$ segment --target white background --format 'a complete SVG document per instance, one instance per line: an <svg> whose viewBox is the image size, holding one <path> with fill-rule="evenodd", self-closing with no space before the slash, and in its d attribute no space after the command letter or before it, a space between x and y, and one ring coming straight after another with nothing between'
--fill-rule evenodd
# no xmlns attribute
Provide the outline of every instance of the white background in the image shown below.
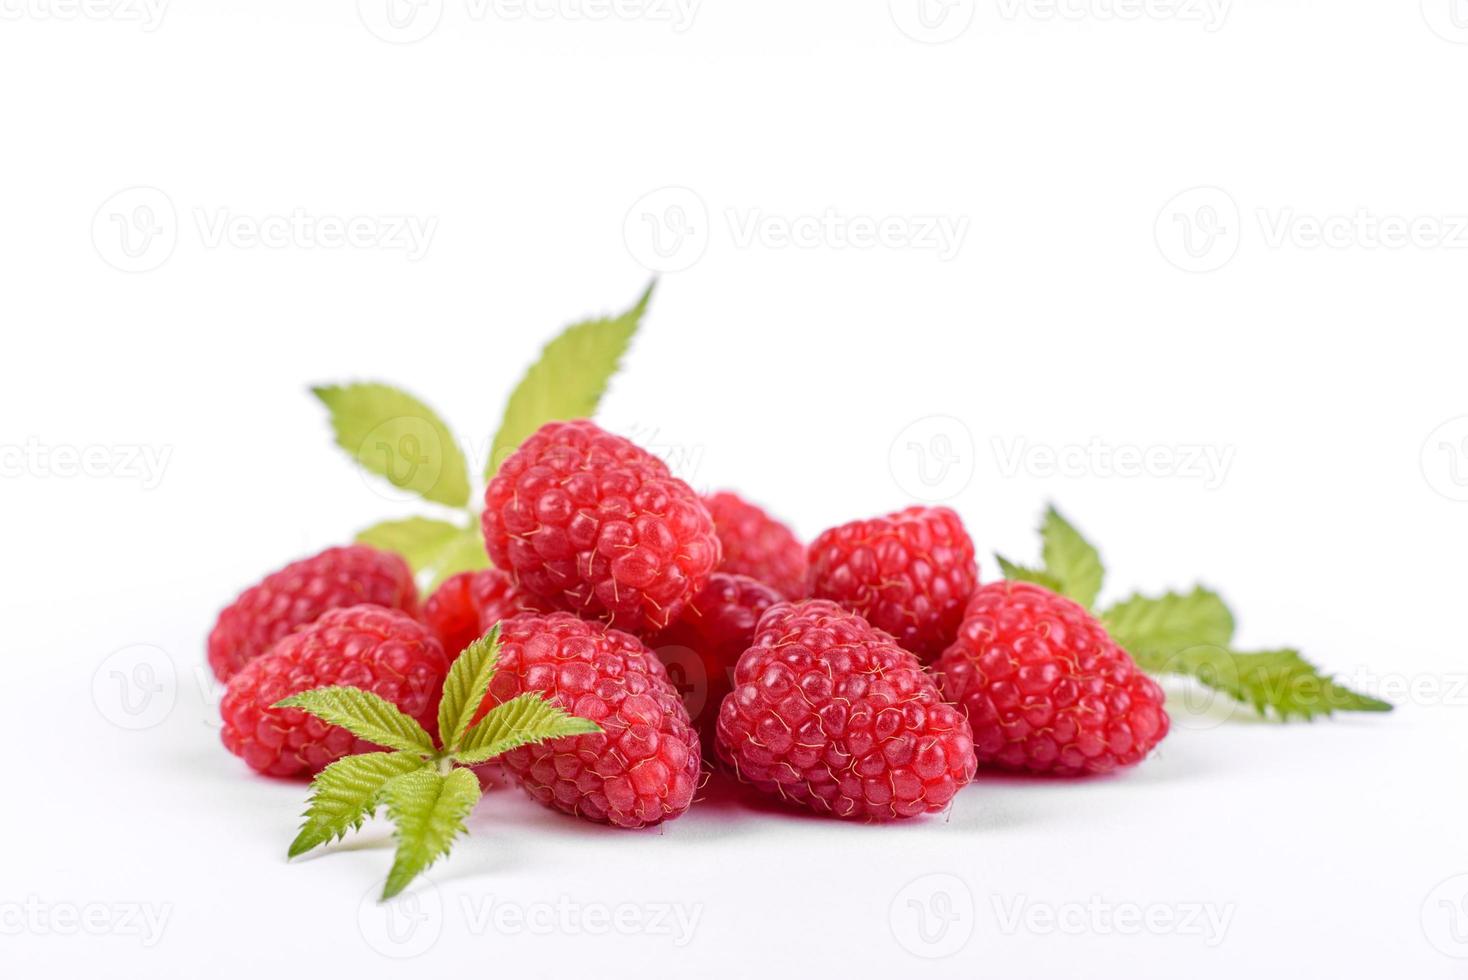
<svg viewBox="0 0 1468 980"><path fill-rule="evenodd" d="M377 977L474 968L509 977L784 975L838 969L849 975L1214 977L1297 965L1316 976L1459 976L1468 947L1468 870L1462 555L1468 518L1464 311L1467 10L1446 1L1238 0L1221 8L1181 2L935 3L925 20L904 0L704 2L693 9L630 3L599 19L567 0L537 10L433 0L395 33L378 3L176 2L146 23L133 5L0 2L4 356L0 360L6 772L0 819L0 969L10 976L253 977L269 971ZM572 319L629 305L652 272L668 271L601 419L668 455L699 488L735 487L788 517L802 534L937 495L962 511L993 578L993 550L1032 559L1039 511L1053 499L1104 548L1108 598L1206 580L1231 600L1245 647L1297 645L1328 670L1399 703L1396 713L1278 727L1183 713L1157 755L1127 775L1083 783L980 777L945 817L886 827L837 824L753 806L717 782L686 817L649 833L612 832L543 811L509 787L487 795L465 840L401 909L396 933L370 900L391 860L383 825L307 861L284 862L305 789L253 777L218 745L202 643L218 609L264 572L414 507L365 480L332 445L309 383L380 377L422 394L481 455L511 387L542 342ZM303 226L362 216L362 242L328 249L298 230L258 243L294 214ZM387 232L404 215L433 231L412 250ZM1151 473L1124 475L1115 467L1150 449ZM883 242L853 242L851 229L882 220ZM963 232L934 249L933 218Z"/></svg>

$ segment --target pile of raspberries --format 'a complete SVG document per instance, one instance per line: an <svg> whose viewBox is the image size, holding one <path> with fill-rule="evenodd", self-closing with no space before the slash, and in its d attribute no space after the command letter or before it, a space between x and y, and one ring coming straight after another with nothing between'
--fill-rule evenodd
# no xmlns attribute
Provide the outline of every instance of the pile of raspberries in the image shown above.
<svg viewBox="0 0 1468 980"><path fill-rule="evenodd" d="M603 731L516 749L500 758L502 770L542 804L582 818L637 828L678 816L692 805L706 769L725 771L760 792L832 817L884 821L942 811L981 767L1066 777L1104 773L1139 763L1169 731L1161 690L1079 605L1036 584L1002 581L980 584L973 543L956 513L943 507L916 507L831 528L805 547L786 526L731 492L701 498L657 457L585 420L546 423L509 457L487 487L481 525L492 568L451 576L422 603L403 558L363 546L333 548L269 575L222 612L208 642L209 663L227 688L221 704L223 744L258 772L284 777L312 774L345 754L375 748L298 710L270 707L283 698L314 687L348 684L377 693L434 731L439 693L450 663L468 644L501 623L500 665L482 711L531 690L598 724Z"/></svg>

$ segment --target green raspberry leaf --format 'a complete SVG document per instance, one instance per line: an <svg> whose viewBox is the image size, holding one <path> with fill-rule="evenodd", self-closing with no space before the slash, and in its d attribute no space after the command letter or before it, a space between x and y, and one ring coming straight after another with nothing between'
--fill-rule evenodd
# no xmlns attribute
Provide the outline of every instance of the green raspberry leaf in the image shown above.
<svg viewBox="0 0 1468 980"><path fill-rule="evenodd" d="M384 521L363 530L356 535L356 542L400 554L415 574L433 566L436 559L452 543L466 533L464 528L449 522L419 517L411 517L406 519Z"/></svg>
<svg viewBox="0 0 1468 980"><path fill-rule="evenodd" d="M436 750L430 737L417 721L377 694L353 687L337 686L305 691L277 702L273 708L298 708L330 724L341 726L360 738L377 745L408 752L433 754Z"/></svg>
<svg viewBox="0 0 1468 980"><path fill-rule="evenodd" d="M1028 582L1040 585L1057 593L1062 591L1060 583L1055 577L1044 571L1018 565L1010 561L1003 556L996 553L995 557L1005 579L1012 581Z"/></svg>
<svg viewBox="0 0 1468 980"><path fill-rule="evenodd" d="M1061 584L1060 592L1088 609L1095 603L1103 581L1103 568L1098 551L1051 505L1047 510L1041 528L1045 571Z"/></svg>
<svg viewBox="0 0 1468 980"><path fill-rule="evenodd" d="M1390 711L1394 707L1386 702L1351 690L1326 676L1293 649L1252 652L1238 652L1215 646L1204 645L1188 648L1141 665L1149 671L1193 677L1206 686L1224 693L1236 701L1251 706L1260 716L1282 721L1295 717L1309 719L1339 711L1360 712Z"/></svg>
<svg viewBox="0 0 1468 980"><path fill-rule="evenodd" d="M477 777L469 769L454 769L445 775L432 768L423 768L393 778L383 787L382 796L390 818L395 823L397 846L395 859L385 884L382 901L399 894L415 877L448 852L455 838L467 832L465 820L482 794Z"/></svg>
<svg viewBox="0 0 1468 980"><path fill-rule="evenodd" d="M440 738L448 754L457 751L472 719L485 698L498 663L500 629L497 623L487 634L472 643L459 655L451 666L444 684L438 715Z"/></svg>
<svg viewBox="0 0 1468 980"><path fill-rule="evenodd" d="M435 555L430 564L431 576L427 589L430 593L448 578L460 572L481 570L491 566L485 547L482 531L477 526L462 530Z"/></svg>
<svg viewBox="0 0 1468 980"><path fill-rule="evenodd" d="M1168 593L1154 598L1136 594L1112 606L1101 614L1103 624L1114 639L1138 660L1163 658L1182 649L1203 645L1226 648L1233 639L1235 623L1232 613L1218 594L1200 586L1188 594Z"/></svg>
<svg viewBox="0 0 1468 980"><path fill-rule="evenodd" d="M348 832L359 828L375 809L383 786L392 778L429 765L419 754L405 752L378 752L344 757L326 767L313 779L310 798L301 829L289 848L288 857L295 857L318 846L344 837Z"/></svg>
<svg viewBox="0 0 1468 980"><path fill-rule="evenodd" d="M464 738L462 747L453 756L454 760L464 765L477 765L505 752L521 746L564 737L601 732L601 727L589 720L571 715L536 692L531 692L512 699L492 709Z"/></svg>
<svg viewBox="0 0 1468 980"><path fill-rule="evenodd" d="M619 369L620 361L638 327L656 284L653 280L633 307L616 317L594 319L569 326L545 346L538 360L530 367L510 397L500 429L493 440L485 474L488 480L503 462L531 433L549 421L589 417L594 414L612 375Z"/></svg>
<svg viewBox="0 0 1468 980"><path fill-rule="evenodd" d="M337 443L365 469L385 478L400 490L410 491L430 501L454 507L466 507L470 494L467 466L461 450L448 428L434 411L410 394L381 383L357 383L340 386L315 386L311 392L328 407Z"/></svg>
<svg viewBox="0 0 1468 980"><path fill-rule="evenodd" d="M358 533L356 542L396 552L403 556L416 577L428 576L428 592L432 591L447 578L459 572L488 568L490 563L484 546L482 532L478 526L464 527L445 521L416 517L400 520L383 521Z"/></svg>

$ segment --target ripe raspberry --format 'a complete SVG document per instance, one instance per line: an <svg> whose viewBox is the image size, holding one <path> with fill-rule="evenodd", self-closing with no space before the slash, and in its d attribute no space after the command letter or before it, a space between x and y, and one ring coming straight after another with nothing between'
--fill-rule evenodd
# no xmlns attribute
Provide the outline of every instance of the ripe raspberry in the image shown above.
<svg viewBox="0 0 1468 980"><path fill-rule="evenodd" d="M707 585L688 605L675 623L648 642L663 661L676 688L682 692L686 707L702 737L704 748L711 753L720 703L732 689L733 674L739 657L752 644L757 624L766 609L785 600L776 590L747 576L715 572ZM687 658L690 650L697 660Z"/></svg>
<svg viewBox="0 0 1468 980"><path fill-rule="evenodd" d="M606 432L588 420L547 423L507 459L487 488L482 523L487 549L494 564L510 573L519 589L551 605L640 634L665 628L706 583L721 555L708 512L686 483L673 477L663 462L626 440Z"/></svg>
<svg viewBox="0 0 1468 980"><path fill-rule="evenodd" d="M874 626L893 635L902 646L930 662L953 640L966 602L978 582L974 547L957 514L947 508L914 507L883 517L850 523L824 532L809 547L811 596L831 600L866 618Z"/></svg>
<svg viewBox="0 0 1468 980"><path fill-rule="evenodd" d="M503 768L542 804L589 820L624 827L641 827L676 817L691 805L701 763L698 739L682 703L658 658L633 635L560 612L544 616L526 614L502 623L499 666L480 714L527 691L539 691L571 713L597 722L604 731L515 749L500 757Z"/></svg>
<svg viewBox="0 0 1468 980"><path fill-rule="evenodd" d="M980 763L987 766L1058 775L1100 774L1140 762L1169 731L1169 719L1163 707L1163 692L1109 636L1099 622L1077 603L1032 583L997 582L980 587L970 601L957 638L936 664L945 697L967 710Z"/></svg>
<svg viewBox="0 0 1468 980"><path fill-rule="evenodd" d="M233 604L221 612L208 640L208 660L217 678L226 682L250 660L265 652L273 643L297 627L314 621L326 610L366 603L399 609L414 615L417 607L417 592L410 569L400 556L364 546L333 547L317 555L290 564L241 594Z"/></svg>
<svg viewBox="0 0 1468 980"><path fill-rule="evenodd" d="M259 772L277 777L314 772L351 753L377 749L342 728L328 725L298 709L273 709L271 705L294 694L319 687L345 685L375 692L418 720L431 733L435 730L437 705L450 662L430 630L405 613L371 604L326 611L319 619L278 641L269 651L249 663L230 680L220 706L223 744Z"/></svg>
<svg viewBox="0 0 1468 980"><path fill-rule="evenodd" d="M480 637L497 622L524 612L542 611L530 598L519 591L507 574L497 569L485 569L477 571L458 573L445 580L423 604L422 619L437 635L451 661L471 643Z"/></svg>
<svg viewBox="0 0 1468 980"><path fill-rule="evenodd" d="M913 654L899 647L890 636L827 600L780 604L763 614L753 646L739 659L733 692L723 701L718 721L717 754L733 767L737 775L763 791L835 816L879 820L904 818L941 810L974 775L976 763L970 733L959 710L943 702L937 687Z"/></svg>
<svg viewBox="0 0 1468 980"><path fill-rule="evenodd" d="M757 506L730 492L720 492L704 498L723 548L723 561L719 567L721 571L748 576L763 582L791 601L806 596L807 551L790 529Z"/></svg>

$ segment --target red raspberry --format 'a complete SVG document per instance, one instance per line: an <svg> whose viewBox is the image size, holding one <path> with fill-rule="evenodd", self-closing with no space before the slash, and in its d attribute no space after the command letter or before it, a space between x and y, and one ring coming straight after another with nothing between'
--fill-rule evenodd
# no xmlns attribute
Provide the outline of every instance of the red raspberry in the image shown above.
<svg viewBox="0 0 1468 980"><path fill-rule="evenodd" d="M410 569L399 555L359 545L331 548L312 557L292 563L241 594L234 603L222 611L208 640L208 661L219 680L228 681L242 667L296 627L315 621L326 610L366 603L417 613L417 592Z"/></svg>
<svg viewBox="0 0 1468 980"><path fill-rule="evenodd" d="M763 614L753 646L739 660L734 691L723 701L718 721L717 752L741 777L762 791L837 817L889 820L942 810L974 774L976 764L970 732L959 710L943 702L937 687L913 654L899 647L891 637L830 601L811 600L777 605Z"/></svg>
<svg viewBox="0 0 1468 980"><path fill-rule="evenodd" d="M482 523L487 549L494 564L510 573L521 590L554 606L640 634L665 628L704 585L721 556L708 512L686 483L673 477L663 462L627 440L606 432L588 420L548 423L531 436L505 462L487 488Z"/></svg>
<svg viewBox="0 0 1468 980"><path fill-rule="evenodd" d="M723 549L722 571L743 575L762 581L791 601L806 596L807 557L805 548L789 528L755 505L730 492L720 492L704 498Z"/></svg>
<svg viewBox="0 0 1468 980"><path fill-rule="evenodd" d="M883 517L850 523L824 532L810 546L811 596L835 601L866 618L872 625L893 635L902 646L930 662L953 640L966 602L979 581L973 545L957 514L947 508L914 507Z"/></svg>
<svg viewBox="0 0 1468 980"><path fill-rule="evenodd" d="M528 691L540 691L571 713L597 722L604 731L515 749L499 758L504 768L541 804L590 820L622 827L642 827L678 816L691 805L701 765L698 739L682 703L658 658L633 635L560 612L544 616L524 615L502 622L499 667L481 712Z"/></svg>
<svg viewBox="0 0 1468 980"><path fill-rule="evenodd" d="M403 612L369 604L327 611L319 619L278 641L268 652L254 659L230 680L221 703L223 744L259 772L278 777L314 772L349 754L378 748L297 709L274 709L271 705L296 693L326 686L354 686L378 694L418 720L431 733L435 730L437 706L450 661L429 629Z"/></svg>
<svg viewBox="0 0 1468 980"><path fill-rule="evenodd" d="M1169 730L1161 687L1147 677L1082 606L1035 584L998 581L978 588L969 604L957 638L936 664L945 697L967 710L980 763L988 766L1056 775L1098 774L1139 763Z"/></svg>
<svg viewBox="0 0 1468 980"><path fill-rule="evenodd" d="M477 571L458 573L445 580L423 604L422 618L439 638L452 661L471 643L482 636L497 622L524 612L542 611L530 598L519 591L507 574L497 569L485 569Z"/></svg>
<svg viewBox="0 0 1468 980"><path fill-rule="evenodd" d="M731 689L735 666L740 656L752 643L761 615L770 607L785 600L772 587L747 576L716 572L710 578L709 583L687 606L677 621L649 642L666 665L671 679L682 693L686 707L699 730L706 750L712 751L719 706Z"/></svg>

